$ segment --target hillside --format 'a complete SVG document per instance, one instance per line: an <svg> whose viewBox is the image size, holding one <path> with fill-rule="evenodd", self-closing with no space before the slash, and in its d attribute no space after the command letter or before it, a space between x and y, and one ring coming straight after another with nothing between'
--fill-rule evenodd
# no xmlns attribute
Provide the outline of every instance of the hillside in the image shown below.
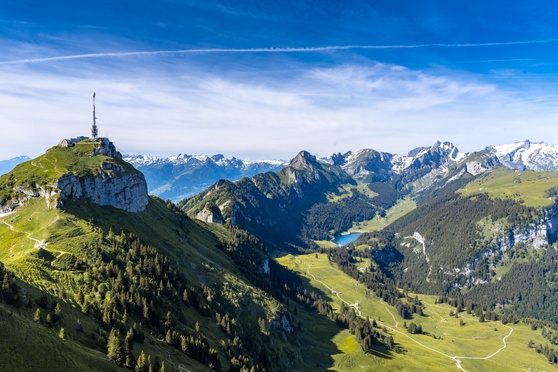
<svg viewBox="0 0 558 372"><path fill-rule="evenodd" d="M218 370L311 369L303 355L302 340L312 340L311 336L300 335L296 325L303 319L319 323L318 315L302 310L294 314L284 302L272 283L267 250L257 239L241 230L192 221L172 205L150 196L143 211L131 211L115 206L101 205L87 194L66 193L57 186L69 171L79 179L91 177L94 186L102 183L113 185L116 178L124 179L137 171L117 158L94 152L105 145L86 142L68 147L56 146L41 157L21 165L0 179L3 193L9 197L3 207L12 211L0 216L0 260L3 264L0 272L4 283L0 304L0 317L11 320L2 324L3 338L14 342L4 347L0 363L4 370L116 370L119 366L141 370L141 365L171 368L183 367L193 371ZM106 175L106 163L122 166L122 171ZM331 322L325 325L334 334L338 328ZM49 192L25 193L24 190L49 190ZM53 201L62 195L66 195L61 204ZM325 342L320 347L331 348Z"/></svg>
<svg viewBox="0 0 558 372"><path fill-rule="evenodd" d="M496 168L469 180L461 179L448 184L431 199L396 221L379 234L364 234L354 245L363 245L378 249L377 239L386 239L390 242L377 251L376 259L384 268L402 282L423 293L459 293L485 306L506 305L509 311L515 311L520 317L535 317L557 322L558 297L554 294L555 250L557 214L555 192L558 182L558 172L515 171L502 168Z"/></svg>
<svg viewBox="0 0 558 372"><path fill-rule="evenodd" d="M365 352L358 344L359 329L349 330L337 335L333 340L343 352L333 355L334 363L333 370L342 371L362 370L367 371L381 370L390 371L406 370L433 371L498 371L547 370L552 369L547 357L536 351L535 345L548 345L549 340L540 333L553 333L552 326L535 323L531 320L509 322L503 319L488 319L488 313L482 322L476 313L465 308L458 309L438 297L411 293L400 293L399 301L409 307L420 307L421 314L413 313L402 316L392 304L392 300L378 295L379 289L374 290L367 286L365 270L359 270L359 274L349 275L345 272L350 270L347 266L367 267L371 262L364 253L351 264L346 262L341 265L323 254L293 255L278 258L278 262L296 272L304 278L304 289L322 294L323 298L338 312L349 309L349 316L369 319L377 331L391 339L387 347L376 346L372 352ZM361 279L355 282L356 275Z"/></svg>
<svg viewBox="0 0 558 372"><path fill-rule="evenodd" d="M376 212L367 195L358 190L356 182L339 167L323 163L304 151L291 160L288 166L275 173L270 172L255 175L252 179L245 178L235 183L223 180L196 196L179 203L179 207L192 217L210 222L229 223L246 230L260 238L271 249L289 250L312 245L311 239L329 236L332 232L345 230L351 226L352 221L372 218ZM322 227L313 222L322 218Z"/></svg>

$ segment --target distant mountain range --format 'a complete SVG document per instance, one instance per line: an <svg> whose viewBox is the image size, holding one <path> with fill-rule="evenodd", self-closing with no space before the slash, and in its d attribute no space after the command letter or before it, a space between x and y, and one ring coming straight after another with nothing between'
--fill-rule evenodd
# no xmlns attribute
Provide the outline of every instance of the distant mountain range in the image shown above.
<svg viewBox="0 0 558 372"><path fill-rule="evenodd" d="M439 167L444 164L459 163L473 153L462 153L450 142L436 142L432 147L420 147L412 150L406 155L392 154L369 149L364 149L354 153L350 151L344 154L334 154L329 161L333 164L343 167L348 173L357 178L362 179L368 178L368 181L385 181L389 178L402 173L405 169L413 169L428 164ZM549 145L543 142L535 143L526 140L505 145L490 146L474 153L481 154L486 158L490 158L493 165L500 164L510 169L525 170L558 170L558 145Z"/></svg>
<svg viewBox="0 0 558 372"><path fill-rule="evenodd" d="M251 162L241 160L235 157L227 158L220 154L211 156L179 154L167 157L158 157L146 155L124 155L123 159L144 173L149 189L149 193L176 202L193 196L203 191L221 179L236 181L244 177L252 177L258 173L277 172L289 163L282 160L263 160ZM330 158L320 159L320 161L342 167L347 173L356 179L368 182L384 182L404 173L408 175L410 170L420 173L420 167L427 163L439 168L443 163L447 165L461 161L472 154L460 152L451 142L437 142L433 146L415 148L406 155L388 153L371 149L363 149L359 151L333 154ZM512 169L527 170L558 170L558 145L550 145L543 142L538 143L525 140L510 144L490 146L476 153L482 153L492 166L498 164ZM0 161L0 174L6 173L18 164L31 159L26 156L20 156L12 159ZM474 164L470 164L470 170L473 171Z"/></svg>
<svg viewBox="0 0 558 372"><path fill-rule="evenodd" d="M366 232L353 246L366 249L382 270L403 283L409 283L420 292L429 294L448 293L458 289L468 293L465 298L487 307L505 304L523 317L533 316L555 322L558 311L558 297L552 289L557 280L548 273L554 272L558 255L553 247L558 240L558 172L539 172L558 169L558 153L555 146L525 141L509 145L493 146L471 153L462 153L453 144L437 142L431 146L417 148L404 155L390 154L369 149L334 155L328 159L320 159L302 150L283 170L258 175L236 182L220 181L195 197L180 202L178 206L192 218L215 224L232 224L258 237L272 250L297 253L332 247L330 240L340 233L358 230ZM410 206L398 217L388 219L392 207L410 202ZM360 226L367 226L377 220L382 224L378 229L360 230ZM503 275L511 266L513 275ZM545 304L544 298L551 298L552 304Z"/></svg>
<svg viewBox="0 0 558 372"><path fill-rule="evenodd" d="M11 159L5 160L0 161L0 175L4 174L10 171L17 165L31 159L27 156L22 155L24 156L19 156Z"/></svg>
<svg viewBox="0 0 558 372"><path fill-rule="evenodd" d="M252 177L258 173L277 172L289 163L281 160L263 160L252 162L243 161L235 157L227 158L220 154L211 156L179 154L167 157L158 157L138 155L125 155L123 158L145 174L150 193L175 202L196 195L221 179L236 181L244 177ZM435 165L435 168L464 160L470 154L461 152L450 142L437 142L433 146L415 148L406 155L394 154L368 149L343 154L339 153L320 161L340 166L350 175L356 179L371 182L384 182L398 175L412 173L419 174L424 164ZM499 164L513 169L554 170L558 169L558 146L544 143L534 143L527 140L505 145L491 146L481 151L489 159L490 164Z"/></svg>
<svg viewBox="0 0 558 372"><path fill-rule="evenodd" d="M192 196L202 191L220 179L225 179L235 181L245 177L251 177L258 173L273 172L277 171L284 167L286 163L279 160L267 160L252 162L243 161L234 157L229 159L220 154L210 156L180 154L164 158L138 155L126 155L124 159L145 174L150 193L158 196L166 200L178 201Z"/></svg>

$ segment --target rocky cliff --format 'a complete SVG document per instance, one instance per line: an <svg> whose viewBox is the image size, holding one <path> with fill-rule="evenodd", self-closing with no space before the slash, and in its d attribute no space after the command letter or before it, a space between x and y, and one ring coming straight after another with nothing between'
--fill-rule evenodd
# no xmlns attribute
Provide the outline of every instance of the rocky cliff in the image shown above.
<svg viewBox="0 0 558 372"><path fill-rule="evenodd" d="M143 212L148 204L148 196L147 185L143 174L124 161L112 142L106 138L102 138L96 141L83 140L79 137L78 140L64 140L61 144L50 149L43 155L26 163L22 164L0 179L0 187L4 194L0 203L0 210L6 212L12 210L31 198L44 197L48 207L64 208L64 202L70 199L84 199L101 206L110 206L130 212Z"/></svg>
<svg viewBox="0 0 558 372"><path fill-rule="evenodd" d="M102 171L94 176L89 175L82 177L75 176L72 172L65 174L57 181L56 186L60 191L56 207L63 207L64 200L85 198L98 205L103 206L111 206L131 212L143 212L148 203L148 198L147 187L145 179L140 172L134 173L125 172L121 167L115 167L106 162L105 166L111 166L115 171L108 173Z"/></svg>

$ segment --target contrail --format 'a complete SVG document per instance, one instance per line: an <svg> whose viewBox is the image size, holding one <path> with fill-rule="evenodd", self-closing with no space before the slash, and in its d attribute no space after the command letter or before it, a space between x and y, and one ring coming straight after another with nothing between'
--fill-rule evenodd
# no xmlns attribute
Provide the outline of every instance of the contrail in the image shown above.
<svg viewBox="0 0 558 372"><path fill-rule="evenodd" d="M218 48L196 49L169 50L149 51L121 52L80 54L61 56L23 59L7 61L0 61L0 65L40 63L78 59L123 57L136 56L168 55L175 54L202 54L243 53L307 53L361 49L412 49L436 47L449 48L483 47L490 46L498 46L519 45L553 43L558 42L558 39L549 39L545 40L516 41L506 42L470 43L451 44L441 43L416 44L412 45L354 45L292 48Z"/></svg>

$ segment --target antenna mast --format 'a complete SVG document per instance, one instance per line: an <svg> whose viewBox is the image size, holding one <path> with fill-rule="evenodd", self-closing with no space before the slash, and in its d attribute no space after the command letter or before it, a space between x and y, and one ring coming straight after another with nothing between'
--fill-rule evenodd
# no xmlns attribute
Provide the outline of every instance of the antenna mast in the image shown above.
<svg viewBox="0 0 558 372"><path fill-rule="evenodd" d="M95 92L93 92L93 124L91 130L91 138L92 140L96 140L98 136L98 130L96 122L95 105Z"/></svg>

